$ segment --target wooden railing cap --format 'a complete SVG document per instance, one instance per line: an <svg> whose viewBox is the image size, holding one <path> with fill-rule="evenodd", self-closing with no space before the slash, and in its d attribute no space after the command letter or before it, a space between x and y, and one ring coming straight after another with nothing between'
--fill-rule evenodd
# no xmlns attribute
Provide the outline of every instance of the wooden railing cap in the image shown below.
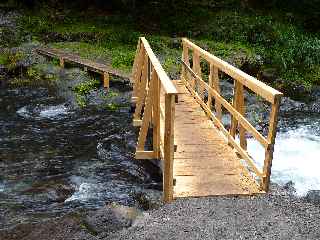
<svg viewBox="0 0 320 240"><path fill-rule="evenodd" d="M182 43L186 45L187 47L196 51L202 57L210 63L214 65L222 71L241 83L248 88L264 98L268 101L273 104L275 101L275 99L281 97L283 94L277 90L269 86L255 78L235 67L223 60L206 51L190 41L186 38L182 38Z"/></svg>

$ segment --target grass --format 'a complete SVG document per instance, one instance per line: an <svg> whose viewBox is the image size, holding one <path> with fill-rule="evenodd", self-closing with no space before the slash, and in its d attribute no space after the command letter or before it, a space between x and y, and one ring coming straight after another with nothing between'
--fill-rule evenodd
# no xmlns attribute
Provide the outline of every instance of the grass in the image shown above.
<svg viewBox="0 0 320 240"><path fill-rule="evenodd" d="M165 69L172 78L178 76L180 67L179 62L181 55L181 47L175 42L176 36L184 36L188 37L207 50L241 68L244 63L256 66L260 72L271 67L276 70L276 78L282 79L281 84L277 81L271 82L273 86L285 91L289 88L294 89L298 86L302 86L309 91L313 85L320 85L320 39L317 33L310 33L304 30L301 24L292 21L290 15L274 10L271 15L267 10L254 12L225 5L212 11L200 6L183 9L172 14L162 15L160 20L154 20L158 17L150 8L150 12L145 12L146 16L140 21L129 16L119 15L97 16L80 16L76 14L70 14L61 21L53 21L43 14L33 14L23 17L21 21L24 27L39 39L47 33L53 32L68 36L72 41L56 42L53 38L50 43L53 47L65 49L71 52L75 52L86 58L94 60L98 59L110 63L113 67L129 72L132 66L135 54L136 44L139 36L146 36ZM154 26L152 30L148 28Z"/></svg>

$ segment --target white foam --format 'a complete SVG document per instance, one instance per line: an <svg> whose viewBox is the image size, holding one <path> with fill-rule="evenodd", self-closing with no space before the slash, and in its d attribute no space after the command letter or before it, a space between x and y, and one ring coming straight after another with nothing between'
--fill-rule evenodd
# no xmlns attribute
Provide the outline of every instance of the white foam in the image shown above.
<svg viewBox="0 0 320 240"><path fill-rule="evenodd" d="M54 118L58 116L65 115L68 113L68 109L63 105L58 105L56 106L50 106L40 111L39 116L43 118Z"/></svg>
<svg viewBox="0 0 320 240"><path fill-rule="evenodd" d="M294 181L298 196L305 195L310 190L320 190L320 137L315 135L310 127L301 126L297 129L282 133L278 133L275 145L271 179L275 182L280 184L284 184L289 181ZM248 150L251 156L253 157L260 168L262 167L264 159L264 150L258 142L252 139L248 139Z"/></svg>
<svg viewBox="0 0 320 240"><path fill-rule="evenodd" d="M61 104L62 105L51 106L47 106L33 107L31 111L27 106L21 107L23 108L18 109L16 113L20 116L27 119L33 118L38 119L44 118L51 119L60 118L68 114L68 109L65 105Z"/></svg>
<svg viewBox="0 0 320 240"><path fill-rule="evenodd" d="M31 116L29 111L28 111L26 106L23 107L19 109L18 109L16 113L20 116L26 118L30 118Z"/></svg>

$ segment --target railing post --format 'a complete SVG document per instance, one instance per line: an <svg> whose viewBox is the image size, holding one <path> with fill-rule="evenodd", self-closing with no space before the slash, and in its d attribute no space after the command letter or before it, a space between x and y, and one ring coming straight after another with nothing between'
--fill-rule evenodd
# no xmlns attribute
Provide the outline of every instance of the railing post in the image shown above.
<svg viewBox="0 0 320 240"><path fill-rule="evenodd" d="M269 143L268 147L265 150L265 157L263 169L262 189L267 192L269 189L270 180L272 163L273 158L274 146L276 135L277 126L278 120L279 109L281 96L276 96L275 99L274 104L273 102L270 115L269 130L267 139Z"/></svg>
<svg viewBox="0 0 320 240"><path fill-rule="evenodd" d="M104 72L103 75L103 82L104 88L110 89L109 88L109 86L110 82L109 84L110 80L110 77L108 72Z"/></svg>
<svg viewBox="0 0 320 240"><path fill-rule="evenodd" d="M189 52L188 48L185 43L183 39L182 41L183 50L182 55L182 61L184 62L189 66L190 66L189 57ZM182 64L182 70L181 79L185 80L183 81L187 81L190 79L187 79L187 72L186 72L184 64Z"/></svg>
<svg viewBox="0 0 320 240"><path fill-rule="evenodd" d="M60 56L59 61L60 67L63 68L65 67L65 62L63 58L61 57Z"/></svg>
<svg viewBox="0 0 320 240"><path fill-rule="evenodd" d="M174 147L174 128L175 106L175 94L165 94L165 122L164 145L164 156L163 177L164 199L165 202L171 202L173 199L173 169Z"/></svg>

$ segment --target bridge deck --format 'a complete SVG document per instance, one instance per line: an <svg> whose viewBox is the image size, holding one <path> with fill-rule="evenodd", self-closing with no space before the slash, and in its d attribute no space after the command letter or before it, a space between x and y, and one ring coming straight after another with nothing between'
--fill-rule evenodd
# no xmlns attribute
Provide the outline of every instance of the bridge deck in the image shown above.
<svg viewBox="0 0 320 240"><path fill-rule="evenodd" d="M208 118L203 110L186 88L182 82L176 81L176 86L179 93L179 101L176 105L175 116L174 136L177 149L174 154L173 173L176 182L174 188L174 197L188 197L192 196L197 197L203 196L226 195L248 195L260 193L259 189L256 183L248 176L248 172L242 166L238 157L233 150L227 143L224 137Z"/></svg>
<svg viewBox="0 0 320 240"><path fill-rule="evenodd" d="M129 75L118 70L113 69L112 67L102 63L100 63L86 59L82 58L76 54L68 53L59 49L44 47L37 49L37 53L46 56L59 58L61 60L74 63L84 67L88 70L102 74L107 73L111 74L118 77L125 78L130 78L130 76Z"/></svg>

